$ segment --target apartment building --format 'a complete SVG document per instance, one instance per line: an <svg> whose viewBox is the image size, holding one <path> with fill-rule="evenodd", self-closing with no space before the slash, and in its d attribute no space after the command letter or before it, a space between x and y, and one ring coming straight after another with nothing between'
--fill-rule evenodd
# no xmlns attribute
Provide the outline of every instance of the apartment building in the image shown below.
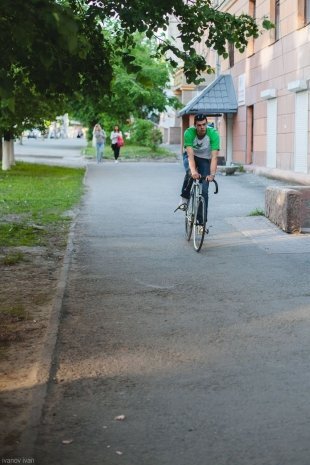
<svg viewBox="0 0 310 465"><path fill-rule="evenodd" d="M170 122L166 118L165 142L172 143L182 142L183 131L192 123L194 114L199 110L211 115L216 113L217 108L212 99L212 109L211 113L208 97L209 88L213 93L225 98L220 88L223 82L221 76L229 75L232 79L237 103L236 109L231 111L231 100L228 106L228 111L222 111L219 103L216 124L221 134L221 154L228 164L234 162L284 170L306 174L310 174L310 105L309 101L310 77L310 0L213 0L213 5L221 11L237 15L245 13L255 17L259 23L266 16L274 22L275 28L269 31L265 31L256 39L251 39L245 52L241 54L232 45L228 45L229 56L226 60L220 59L220 66L214 51L204 49L200 51L208 58L208 62L217 69L216 75L206 77L206 81L199 87L187 84L181 68L175 73L173 90L185 107L178 113L179 117L172 111Z"/></svg>
<svg viewBox="0 0 310 465"><path fill-rule="evenodd" d="M221 74L230 74L233 80L238 104L237 112L232 115L222 115L219 128L222 138L222 154L229 161L308 174L310 173L310 120L309 116L310 50L310 0L224 0L217 2L219 10L238 15L242 13L250 14L259 20L265 16L269 17L275 24L275 29L265 31L256 39L251 39L245 52L241 54L230 45L229 57L221 62ZM227 147L232 145L232 155L227 154ZM229 137L229 128L233 129ZM228 143L228 137L233 140Z"/></svg>

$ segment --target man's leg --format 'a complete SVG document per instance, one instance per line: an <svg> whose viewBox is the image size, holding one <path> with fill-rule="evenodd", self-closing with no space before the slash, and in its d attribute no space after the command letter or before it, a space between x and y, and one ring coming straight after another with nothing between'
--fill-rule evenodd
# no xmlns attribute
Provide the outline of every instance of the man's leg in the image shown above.
<svg viewBox="0 0 310 465"><path fill-rule="evenodd" d="M186 172L189 170L189 166L188 155L186 151L184 151L183 154L183 165Z"/></svg>
<svg viewBox="0 0 310 465"><path fill-rule="evenodd" d="M185 175L181 191L181 197L188 200L190 197L190 192L193 180L191 176L190 170L187 170L186 174Z"/></svg>
<svg viewBox="0 0 310 465"><path fill-rule="evenodd" d="M190 192L193 180L190 173L190 169L189 171L188 169L185 175L180 195L181 197L179 204L179 205L175 211L179 209L183 211L187 209L188 202L190 197Z"/></svg>
<svg viewBox="0 0 310 465"><path fill-rule="evenodd" d="M203 177L207 177L210 173L210 160L203 159L198 157L195 157L195 161L199 174ZM203 179L202 184L202 194L204 198L205 202L205 219L207 222L208 204L208 194L209 182ZM200 212L198 212L198 219L199 223L202 220Z"/></svg>

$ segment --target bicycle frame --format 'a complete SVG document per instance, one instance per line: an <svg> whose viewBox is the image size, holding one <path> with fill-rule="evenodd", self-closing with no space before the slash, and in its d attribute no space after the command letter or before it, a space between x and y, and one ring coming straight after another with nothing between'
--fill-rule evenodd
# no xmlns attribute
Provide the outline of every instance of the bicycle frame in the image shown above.
<svg viewBox="0 0 310 465"><path fill-rule="evenodd" d="M191 188L190 197L189 201L188 206L185 212L185 229L186 237L188 241L191 239L193 228L194 230L194 236L193 241L195 250L199 252L202 246L204 239L205 232L208 234L208 229L206 229L205 204L204 198L202 194L202 178L194 180ZM215 189L214 193L217 194L218 192L218 184L214 179L213 181L215 184Z"/></svg>

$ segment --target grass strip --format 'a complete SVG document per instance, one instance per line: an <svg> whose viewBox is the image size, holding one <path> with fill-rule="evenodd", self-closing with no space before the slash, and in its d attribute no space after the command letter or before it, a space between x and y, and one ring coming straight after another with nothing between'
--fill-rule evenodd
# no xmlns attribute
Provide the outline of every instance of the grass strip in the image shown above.
<svg viewBox="0 0 310 465"><path fill-rule="evenodd" d="M62 230L69 222L70 218L69 213L79 201L83 192L83 177L85 172L84 168L71 168L54 166L31 164L19 162L11 170L0 173L0 246L4 247L11 246L34 246L44 244L50 226L54 234L57 224Z"/></svg>

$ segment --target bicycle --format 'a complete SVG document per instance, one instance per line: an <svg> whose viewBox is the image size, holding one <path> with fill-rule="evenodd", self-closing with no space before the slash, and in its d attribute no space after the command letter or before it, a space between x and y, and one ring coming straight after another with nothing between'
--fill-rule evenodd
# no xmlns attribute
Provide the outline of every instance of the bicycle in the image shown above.
<svg viewBox="0 0 310 465"><path fill-rule="evenodd" d="M193 240L194 249L199 252L203 244L205 234L210 233L206 226L205 200L202 194L202 181L207 177L201 178L193 181L190 193L190 197L187 208L185 210L185 232L186 238L189 242L190 240L194 229ZM218 183L214 179L215 189L214 194L218 193ZM197 220L199 215L199 221Z"/></svg>

